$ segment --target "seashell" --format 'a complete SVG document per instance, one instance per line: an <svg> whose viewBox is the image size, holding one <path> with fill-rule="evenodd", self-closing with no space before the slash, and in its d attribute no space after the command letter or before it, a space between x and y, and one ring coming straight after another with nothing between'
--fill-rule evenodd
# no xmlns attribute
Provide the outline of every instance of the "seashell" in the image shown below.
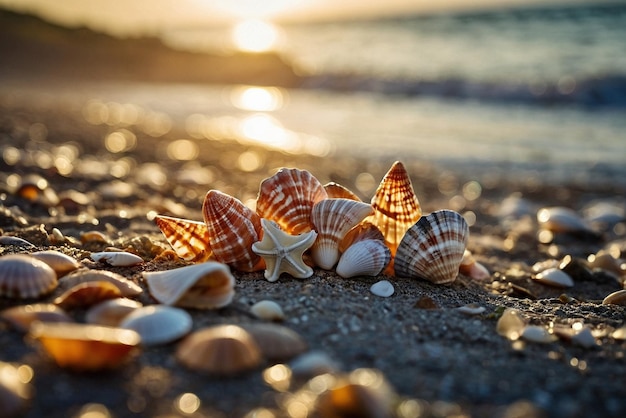
<svg viewBox="0 0 626 418"><path fill-rule="evenodd" d="M574 283L572 279L568 274L561 270L557 268L551 268L538 273L532 277L536 282L546 285L555 287L564 288L573 287Z"/></svg>
<svg viewBox="0 0 626 418"><path fill-rule="evenodd" d="M545 208L541 208L537 213L537 219L540 227L553 232L560 233L593 232L587 223L579 216L577 212L569 208L563 207L547 207Z"/></svg>
<svg viewBox="0 0 626 418"><path fill-rule="evenodd" d="M2 235L4 236L0 236L0 245L7 246L14 246L28 248L33 248L36 246L35 245L28 241L19 237L14 236L10 236Z"/></svg>
<svg viewBox="0 0 626 418"><path fill-rule="evenodd" d="M361 240L349 247L341 256L336 268L336 273L343 278L348 278L358 276L375 276L381 273L391 259L391 252L384 242L379 240Z"/></svg>
<svg viewBox="0 0 626 418"><path fill-rule="evenodd" d="M187 261L194 262L202 262L211 259L213 255L209 242L209 234L206 223L184 219L165 216L156 216L155 221L168 242L179 257Z"/></svg>
<svg viewBox="0 0 626 418"><path fill-rule="evenodd" d="M611 337L614 339L618 340L622 340L622 341L626 340L626 326L622 326L622 327L616 329L612 332Z"/></svg>
<svg viewBox="0 0 626 418"><path fill-rule="evenodd" d="M528 325L523 330L521 334L521 338L525 339L526 341L538 343L549 343L553 342L557 340L557 338L554 334L550 333L548 329L542 326Z"/></svg>
<svg viewBox="0 0 626 418"><path fill-rule="evenodd" d="M600 270L611 273L618 277L620 277L625 271L622 269L618 254L614 254L606 250L602 250L597 253L589 255L587 258L587 264L593 271Z"/></svg>
<svg viewBox="0 0 626 418"><path fill-rule="evenodd" d="M466 315L478 315L486 311L486 308L476 303L473 303L466 305L456 308L456 312L457 311Z"/></svg>
<svg viewBox="0 0 626 418"><path fill-rule="evenodd" d="M503 313L499 319L496 326L496 330L498 334L512 340L517 340L521 335L526 325L526 320L523 318L518 310L507 308Z"/></svg>
<svg viewBox="0 0 626 418"><path fill-rule="evenodd" d="M6 309L0 312L0 318L9 323L15 329L21 332L27 332L34 321L51 322L74 322L72 318L61 308L53 304L42 303L38 304L21 305Z"/></svg>
<svg viewBox="0 0 626 418"><path fill-rule="evenodd" d="M33 375L33 371L29 366L21 365L16 365L4 362L0 362L0 411L2 411L2 416L6 418L23 416L33 395L34 391L30 382Z"/></svg>
<svg viewBox="0 0 626 418"><path fill-rule="evenodd" d="M191 316L185 310L173 307L161 305L156 305L138 308L128 315L120 322L119 327L136 331L141 337L141 344L146 345L154 345L165 344L176 340L189 333L192 327L193 323Z"/></svg>
<svg viewBox="0 0 626 418"><path fill-rule="evenodd" d="M263 356L272 361L283 361L294 357L302 353L307 350L307 345L303 338L297 333L289 328L278 324L270 323L256 323L252 324L241 325L253 338L257 344Z"/></svg>
<svg viewBox="0 0 626 418"><path fill-rule="evenodd" d="M382 179L371 201L375 213L367 220L377 226L382 233L393 257L395 257L397 248L406 232L410 228L420 219L422 213L420 204L415 194L408 174L402 163L396 161Z"/></svg>
<svg viewBox="0 0 626 418"><path fill-rule="evenodd" d="M120 322L127 316L135 310L143 306L140 302L126 298L116 298L101 302L93 306L86 312L85 321L92 324L116 327L118 327Z"/></svg>
<svg viewBox="0 0 626 418"><path fill-rule="evenodd" d="M602 303L603 304L605 305L610 304L617 305L626 306L626 290L619 290L612 293L605 297Z"/></svg>
<svg viewBox="0 0 626 418"><path fill-rule="evenodd" d="M490 274L486 267L480 263L475 260L475 259L469 250L465 250L463 258L459 267L460 273L465 275L469 277L474 280L485 280L489 278Z"/></svg>
<svg viewBox="0 0 626 418"><path fill-rule="evenodd" d="M39 251L31 253L30 256L42 261L49 265L55 272L58 278L63 276L81 267L83 265L73 258L65 254L55 250L46 250L44 251Z"/></svg>
<svg viewBox="0 0 626 418"><path fill-rule="evenodd" d="M350 246L359 241L366 240L379 240L383 242L385 241L383 234L376 226L369 222L363 221L350 230L348 232L341 241L339 245L339 251L342 253L346 251Z"/></svg>
<svg viewBox="0 0 626 418"><path fill-rule="evenodd" d="M91 254L91 259L95 261L104 263L108 264L112 266L126 266L124 267L132 266L143 263L143 259L136 255L128 252L122 251L107 251L103 252L97 252Z"/></svg>
<svg viewBox="0 0 626 418"><path fill-rule="evenodd" d="M133 297L142 293L143 289L138 285L117 273L105 270L82 269L73 272L63 277L59 280L59 287L66 290L79 284L84 283L98 281L106 281L116 286L120 291L123 297Z"/></svg>
<svg viewBox="0 0 626 418"><path fill-rule="evenodd" d="M403 277L416 277L426 279L437 284L443 284L452 282L456 279L469 236L469 227L463 216L454 211L446 210L440 210L423 217L412 227L407 231L398 248L395 260L395 275Z"/></svg>
<svg viewBox="0 0 626 418"><path fill-rule="evenodd" d="M331 269L337 262L339 257L339 244L346 234L351 229L372 213L372 209L371 205L361 202L347 199L324 199L314 205L311 215L311 219L318 234L318 238L311 248L312 256L316 264L320 267L327 270Z"/></svg>
<svg viewBox="0 0 626 418"><path fill-rule="evenodd" d="M100 243L109 244L109 238L102 232L93 230L91 231L87 231L80 234L80 240L82 244L93 243Z"/></svg>
<svg viewBox="0 0 626 418"><path fill-rule="evenodd" d="M576 345L586 348L596 347L598 344L590 329L587 327L583 327L575 332L571 337L571 342Z"/></svg>
<svg viewBox="0 0 626 418"><path fill-rule="evenodd" d="M0 257L0 296L18 299L37 298L50 292L56 288L57 284L57 276L53 269L45 263L27 255L19 254L13 254Z"/></svg>
<svg viewBox="0 0 626 418"><path fill-rule="evenodd" d="M327 194L327 198L343 198L352 200L361 201L361 199L353 192L347 188L339 184L334 182L330 182L323 186Z"/></svg>
<svg viewBox="0 0 626 418"><path fill-rule="evenodd" d="M257 214L261 217L275 221L287 234L296 235L312 230L311 212L314 205L324 199L328 198L327 192L319 181L309 172L305 170L282 168L274 175L262 181L257 199L256 208Z"/></svg>
<svg viewBox="0 0 626 418"><path fill-rule="evenodd" d="M235 280L227 265L212 261L208 261L175 269L156 272L144 272L143 276L153 297L162 304L203 309L210 309L219 308L227 305L231 302L235 292L234 290Z"/></svg>
<svg viewBox="0 0 626 418"><path fill-rule="evenodd" d="M253 337L241 327L233 325L218 325L199 330L189 335L178 345L175 356L178 361L190 369L214 375L231 376L255 369L260 365L263 359L259 348Z"/></svg>
<svg viewBox="0 0 626 418"><path fill-rule="evenodd" d="M117 298L123 296L118 287L111 283L106 281L91 281L78 284L70 288L54 300L55 304L65 309L88 307L105 300Z"/></svg>
<svg viewBox="0 0 626 418"><path fill-rule="evenodd" d="M207 194L203 203L203 214L209 235L209 244L217 261L227 264L236 270L247 271L255 271L263 268L264 264L261 258L251 250L252 244L260 239L262 230L259 216L235 198L216 190L210 190Z"/></svg>
<svg viewBox="0 0 626 418"><path fill-rule="evenodd" d="M135 331L126 329L106 327L88 324L64 323L51 323L37 322L32 325L29 334L32 338L40 343L43 348L54 360L58 366L79 371L94 371L115 368L125 361L135 350L141 339Z"/></svg>
<svg viewBox="0 0 626 418"><path fill-rule="evenodd" d="M280 321L284 320L285 316L284 312L279 304L273 301L267 300L261 300L253 305L250 309L251 313L256 317L260 319L272 321Z"/></svg>
<svg viewBox="0 0 626 418"><path fill-rule="evenodd" d="M370 288L370 292L375 295L381 297L388 297L392 296L395 290L391 282L386 280L382 280L373 284Z"/></svg>
<svg viewBox="0 0 626 418"><path fill-rule="evenodd" d="M329 373L337 373L341 368L337 361L333 360L327 353L320 351L309 351L297 357L290 363L290 366L293 376L300 378L310 378L319 375Z"/></svg>

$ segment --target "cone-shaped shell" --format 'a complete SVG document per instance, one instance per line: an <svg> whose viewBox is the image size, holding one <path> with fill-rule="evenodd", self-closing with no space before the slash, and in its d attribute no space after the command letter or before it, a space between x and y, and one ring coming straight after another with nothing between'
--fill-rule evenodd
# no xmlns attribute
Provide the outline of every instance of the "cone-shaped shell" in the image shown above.
<svg viewBox="0 0 626 418"><path fill-rule="evenodd" d="M371 201L375 214L367 219L378 227L385 237L385 241L391 251L392 256L395 256L396 250L406 231L421 218L421 207L413 189L411 181L405 168L401 162L395 162L383 178L376 191Z"/></svg>
<svg viewBox="0 0 626 418"><path fill-rule="evenodd" d="M209 243L216 260L229 265L236 270L247 271L253 271L265 268L264 264L259 256L252 251L252 244L260 239L262 230L259 216L236 198L215 190L210 190L206 195L203 205L203 214L209 235Z"/></svg>
<svg viewBox="0 0 626 418"><path fill-rule="evenodd" d="M339 244L348 232L368 216L372 214L372 209L371 205L358 201L347 199L325 199L315 204L312 211L311 218L319 237L311 248L312 254L315 264L324 269L329 270L336 264L339 258Z"/></svg>
<svg viewBox="0 0 626 418"><path fill-rule="evenodd" d="M389 249L383 241L370 239L358 241L351 246L341 255L336 268L336 273L343 278L348 278L358 276L376 276L385 268L391 259L391 254Z"/></svg>
<svg viewBox="0 0 626 418"><path fill-rule="evenodd" d="M395 276L422 278L438 284L450 283L456 279L469 236L469 228L464 218L456 212L448 210L440 210L423 217L412 227L408 230L398 247L395 259Z"/></svg>
<svg viewBox="0 0 626 418"><path fill-rule="evenodd" d="M206 224L202 222L184 219L165 216L156 216L155 221L157 225L171 246L178 256L187 261L194 262L201 262L211 259L213 254L209 242L209 233Z"/></svg>
<svg viewBox="0 0 626 418"><path fill-rule="evenodd" d="M142 293L142 288L130 280L117 273L106 270L81 269L64 276L59 281L59 287L66 290L79 284L96 281L106 281L116 286L124 297L133 297Z"/></svg>
<svg viewBox="0 0 626 418"><path fill-rule="evenodd" d="M256 206L256 210L260 217L275 221L283 230L292 235L298 235L314 228L311 222L311 211L314 204L328 197L323 185L309 172L305 170L282 168L278 172L261 183Z"/></svg>
<svg viewBox="0 0 626 418"><path fill-rule="evenodd" d="M152 345L165 344L176 340L189 333L192 327L193 323L191 316L185 310L173 307L161 305L153 305L136 309L122 320L119 325L120 328L131 329L137 332L141 337L141 344L146 345Z"/></svg>
<svg viewBox="0 0 626 418"><path fill-rule="evenodd" d="M353 192L344 186L335 182L331 182L324 185L324 189L325 189L329 198L343 198L360 201L362 200Z"/></svg>
<svg viewBox="0 0 626 418"><path fill-rule="evenodd" d="M0 257L0 296L18 299L37 298L50 292L56 288L57 284L57 276L55 272L49 265L44 262L27 255L17 254L12 254Z"/></svg>
<svg viewBox="0 0 626 418"><path fill-rule="evenodd" d="M170 270L155 272L144 272L143 276L153 297L162 304L203 309L211 309L226 306L231 302L234 295L235 280L227 265L217 262L210 261Z"/></svg>

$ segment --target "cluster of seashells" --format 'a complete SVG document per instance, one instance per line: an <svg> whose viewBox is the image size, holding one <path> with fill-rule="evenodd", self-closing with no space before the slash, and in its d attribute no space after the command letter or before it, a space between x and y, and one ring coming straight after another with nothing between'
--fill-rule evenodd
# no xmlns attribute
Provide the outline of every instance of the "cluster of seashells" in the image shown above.
<svg viewBox="0 0 626 418"><path fill-rule="evenodd" d="M465 255L469 232L468 224L459 213L449 210L440 210L424 216L407 171L401 162L395 162L383 178L369 204L361 201L353 192L336 183L322 184L309 171L284 168L260 183L255 212L236 198L216 190L210 190L206 195L202 206L204 222L158 215L156 223L176 253L185 260L198 263L213 260L223 263L236 270L247 272L265 270L265 279L275 282L283 272L295 278L307 278L312 276L314 266L327 270L334 269L340 277L375 276L383 272L395 276L425 279L438 284L452 283L456 278Z"/></svg>

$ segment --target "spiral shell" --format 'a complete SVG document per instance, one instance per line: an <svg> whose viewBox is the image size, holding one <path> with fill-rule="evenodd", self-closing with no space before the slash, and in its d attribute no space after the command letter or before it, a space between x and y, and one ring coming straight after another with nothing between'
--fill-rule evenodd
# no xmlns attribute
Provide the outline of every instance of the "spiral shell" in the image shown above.
<svg viewBox="0 0 626 418"><path fill-rule="evenodd" d="M282 230L292 235L297 235L314 229L311 220L311 211L314 204L328 197L327 192L319 181L309 172L305 170L282 168L278 172L261 183L256 206L256 211L260 217L272 220L279 224Z"/></svg>
<svg viewBox="0 0 626 418"><path fill-rule="evenodd" d="M19 254L12 254L0 257L0 296L19 299L36 298L46 294L55 289L57 285L57 276L55 272L49 265L44 262L27 255Z"/></svg>
<svg viewBox="0 0 626 418"><path fill-rule="evenodd" d="M206 224L202 222L159 215L155 217L155 222L165 237L168 242L179 257L187 261L194 262L202 262L211 259L213 254L209 242L209 233Z"/></svg>
<svg viewBox="0 0 626 418"><path fill-rule="evenodd" d="M456 212L449 210L440 210L423 217L407 231L398 248L395 259L395 275L403 277L415 277L425 279L437 284L451 283L456 279L469 236L469 227L464 218Z"/></svg>
<svg viewBox="0 0 626 418"><path fill-rule="evenodd" d="M348 278L358 276L377 276L387 265L391 259L391 254L389 249L382 240L368 239L356 242L343 253L340 258L336 268L336 273L343 278Z"/></svg>
<svg viewBox="0 0 626 418"><path fill-rule="evenodd" d="M325 199L315 204L312 211L311 218L316 230L318 233L318 237L311 250L314 261L321 268L329 270L336 264L339 258L339 244L349 230L353 228L369 215L373 214L371 205L358 201L338 198L340 199Z"/></svg>

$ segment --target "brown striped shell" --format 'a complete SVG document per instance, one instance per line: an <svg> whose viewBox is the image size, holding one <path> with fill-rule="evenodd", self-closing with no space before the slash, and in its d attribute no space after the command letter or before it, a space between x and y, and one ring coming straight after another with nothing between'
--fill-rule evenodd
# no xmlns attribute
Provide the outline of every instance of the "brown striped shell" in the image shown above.
<svg viewBox="0 0 626 418"><path fill-rule="evenodd" d="M209 242L209 234L206 224L203 222L158 215L155 219L157 225L178 256L187 261L194 262L202 262L211 259L213 255Z"/></svg>
<svg viewBox="0 0 626 418"><path fill-rule="evenodd" d="M375 276L381 273L391 260L391 254L389 249L382 240L372 239L366 239L358 241L349 247L341 256L336 268L336 273L343 278L348 278L358 276Z"/></svg>
<svg viewBox="0 0 626 418"><path fill-rule="evenodd" d="M251 250L252 244L260 240L262 229L259 216L236 198L216 190L210 190L207 194L203 203L203 214L209 235L209 244L217 261L227 264L236 270L247 271L256 271L264 268L263 260Z"/></svg>
<svg viewBox="0 0 626 418"><path fill-rule="evenodd" d="M344 186L335 182L330 182L326 184L325 183L324 188L327 192L328 198L344 198L358 201L362 201L356 194Z"/></svg>
<svg viewBox="0 0 626 418"><path fill-rule="evenodd" d="M341 253L345 252L349 247L359 241L364 240L381 240L384 244L385 240L384 237L380 231L376 226L369 222L363 221L349 231L348 232L341 241L339 245L339 249Z"/></svg>
<svg viewBox="0 0 626 418"><path fill-rule="evenodd" d="M328 197L326 191L320 182L309 172L305 170L282 168L276 174L262 181L260 188L256 206L256 211L260 217L272 220L279 224L282 230L292 235L298 235L313 229L311 221L311 211L314 204Z"/></svg>
<svg viewBox="0 0 626 418"><path fill-rule="evenodd" d="M50 292L57 287L57 276L55 272L49 265L44 262L27 255L19 254L12 254L0 257L0 296L11 298L20 299L37 298Z"/></svg>

